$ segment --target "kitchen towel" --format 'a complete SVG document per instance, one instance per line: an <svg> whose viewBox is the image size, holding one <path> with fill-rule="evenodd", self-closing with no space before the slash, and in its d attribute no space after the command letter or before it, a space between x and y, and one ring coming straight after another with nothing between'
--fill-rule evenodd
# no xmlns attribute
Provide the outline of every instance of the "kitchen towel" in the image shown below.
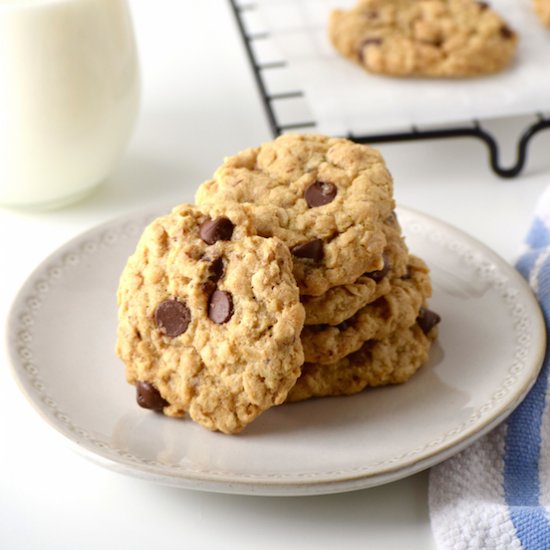
<svg viewBox="0 0 550 550"><path fill-rule="evenodd" d="M429 501L431 525L438 548L457 550L550 550L550 356L547 345L546 358L535 384L523 402L502 424L459 454L431 470L429 480ZM516 267L529 282L540 303L547 326L550 318L550 188L541 198Z"/></svg>

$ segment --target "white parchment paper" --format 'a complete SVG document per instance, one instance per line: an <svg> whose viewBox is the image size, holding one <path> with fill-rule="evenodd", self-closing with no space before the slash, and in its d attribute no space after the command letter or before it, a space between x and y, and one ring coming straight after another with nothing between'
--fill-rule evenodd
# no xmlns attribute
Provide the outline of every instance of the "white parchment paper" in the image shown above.
<svg viewBox="0 0 550 550"><path fill-rule="evenodd" d="M527 114L550 111L550 30L542 26L531 9L531 0L492 0L491 4L520 36L517 58L512 66L500 74L485 77L453 80L393 78L369 74L337 53L327 39L327 22L330 11L336 7L349 8L355 4L355 0L257 0L259 14L282 56L287 62L297 89L302 90L320 132L335 135L380 133L385 131L410 129L412 125L423 126Z"/></svg>

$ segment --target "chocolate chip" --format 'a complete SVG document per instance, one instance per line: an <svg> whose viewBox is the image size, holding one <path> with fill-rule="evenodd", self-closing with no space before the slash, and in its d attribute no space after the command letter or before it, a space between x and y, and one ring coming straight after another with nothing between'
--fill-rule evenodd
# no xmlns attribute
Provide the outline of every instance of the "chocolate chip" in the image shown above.
<svg viewBox="0 0 550 550"><path fill-rule="evenodd" d="M428 334L432 328L438 324L441 320L441 317L436 313L426 308L421 307L417 318L417 322L419 326L425 334Z"/></svg>
<svg viewBox="0 0 550 550"><path fill-rule="evenodd" d="M200 287L203 294L209 296L213 292L215 288L215 284L211 281L207 281L202 283L201 283Z"/></svg>
<svg viewBox="0 0 550 550"><path fill-rule="evenodd" d="M234 313L232 297L230 293L225 291L215 290L211 296L208 305L208 315L211 320L217 324L223 324L229 321Z"/></svg>
<svg viewBox="0 0 550 550"><path fill-rule="evenodd" d="M337 325L336 328L341 331L344 331L351 327L353 324L353 320L351 319L346 319Z"/></svg>
<svg viewBox="0 0 550 550"><path fill-rule="evenodd" d="M311 208L325 205L333 201L337 193L337 186L330 182L316 181L304 191L304 197L309 207Z"/></svg>
<svg viewBox="0 0 550 550"><path fill-rule="evenodd" d="M502 25L500 28L500 33L502 37L506 39L510 39L514 37L515 33L506 25Z"/></svg>
<svg viewBox="0 0 550 550"><path fill-rule="evenodd" d="M163 408L168 405L168 402L163 398L158 390L150 383L142 381L138 381L136 384L136 399L139 406L144 408L153 410L158 412L162 412Z"/></svg>
<svg viewBox="0 0 550 550"><path fill-rule="evenodd" d="M477 3L481 11L484 11L489 8L489 4L486 2L482 1L478 1Z"/></svg>
<svg viewBox="0 0 550 550"><path fill-rule="evenodd" d="M227 217L219 217L214 219L208 219L201 224L199 232L202 240L208 244L213 244L220 240L229 240L231 239L234 227L233 223Z"/></svg>
<svg viewBox="0 0 550 550"><path fill-rule="evenodd" d="M364 276L368 277L375 281L375 282L379 282L386 276L390 269L390 263L386 255L383 255L383 261L384 263L382 269L370 272L365 273Z"/></svg>
<svg viewBox="0 0 550 550"><path fill-rule="evenodd" d="M222 258L218 257L212 261L209 267L209 271L210 273L209 277L209 281L215 283L219 281L223 275L224 270L224 266Z"/></svg>
<svg viewBox="0 0 550 550"><path fill-rule="evenodd" d="M186 331L191 320L191 314L189 308L182 302L175 299L164 300L158 307L155 314L157 326L169 337L174 337L178 336Z"/></svg>
<svg viewBox="0 0 550 550"><path fill-rule="evenodd" d="M323 247L323 241L320 239L315 239L308 242L298 245L294 246L291 250L292 254L297 257L302 258L311 259L317 262L321 260L324 254Z"/></svg>

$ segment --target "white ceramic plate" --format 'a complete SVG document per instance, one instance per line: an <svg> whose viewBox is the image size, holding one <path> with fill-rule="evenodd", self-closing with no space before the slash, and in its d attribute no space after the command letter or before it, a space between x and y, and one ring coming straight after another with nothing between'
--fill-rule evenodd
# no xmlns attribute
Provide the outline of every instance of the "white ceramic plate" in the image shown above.
<svg viewBox="0 0 550 550"><path fill-rule="evenodd" d="M75 238L44 261L28 279L15 301L8 324L8 348L15 376L29 400L48 422L88 457L111 469L179 487L231 493L274 495L297 495L339 492L379 485L417 472L452 456L506 417L526 394L537 374L544 355L545 331L539 307L526 283L510 266L476 240L441 222L411 210L399 209L399 216L411 250L426 260L432 270L434 293L430 307L442 315L439 340L432 349L430 361L407 384L365 391L353 397L322 399L274 408L264 414L237 437L210 432L188 420L172 419L139 408L134 401L134 389L125 382L123 366L114 355L116 316L115 293L120 273L150 215L112 221Z"/></svg>

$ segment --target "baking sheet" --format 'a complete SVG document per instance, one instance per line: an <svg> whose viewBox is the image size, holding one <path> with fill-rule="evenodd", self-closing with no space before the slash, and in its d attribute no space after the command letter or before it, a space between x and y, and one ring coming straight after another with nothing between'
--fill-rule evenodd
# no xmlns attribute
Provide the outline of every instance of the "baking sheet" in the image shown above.
<svg viewBox="0 0 550 550"><path fill-rule="evenodd" d="M510 68L500 74L470 79L447 80L414 78L408 79L371 75L338 54L327 39L327 22L330 11L335 8L349 8L355 4L355 0L257 0L256 4L259 16L281 58L285 60L294 87L304 93L308 108L316 123L316 131L334 135L365 135L389 131L410 130L411 126L421 127L508 116L531 114L550 111L550 30L542 26L531 8L531 0L492 0L491 4L518 33L520 38L516 60Z"/></svg>

